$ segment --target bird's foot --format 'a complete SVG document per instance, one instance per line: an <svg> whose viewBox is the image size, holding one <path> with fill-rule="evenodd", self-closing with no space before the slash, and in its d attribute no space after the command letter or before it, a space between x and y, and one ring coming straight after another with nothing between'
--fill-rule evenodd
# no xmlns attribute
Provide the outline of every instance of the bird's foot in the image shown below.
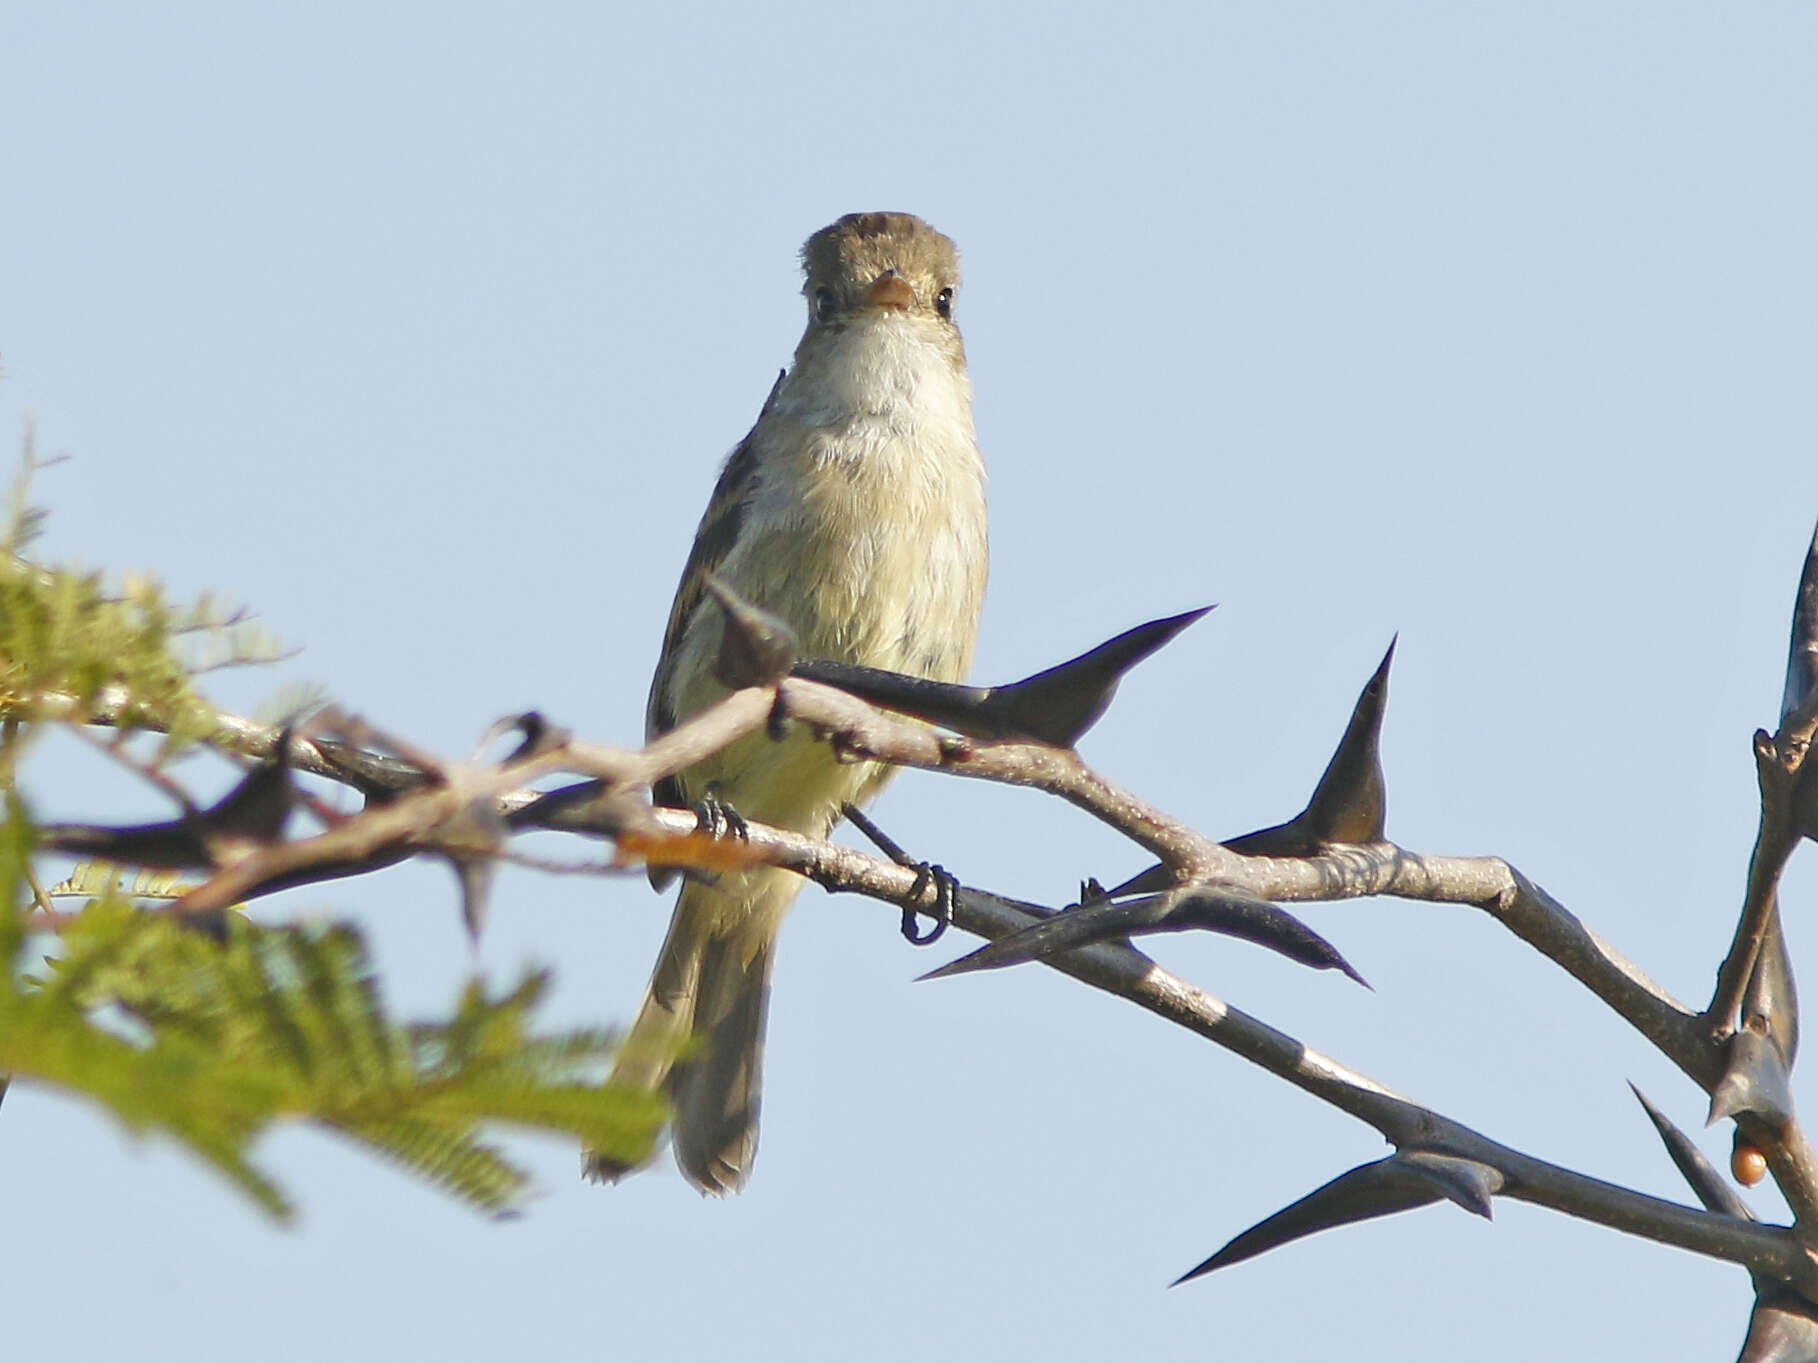
<svg viewBox="0 0 1818 1363"><path fill-rule="evenodd" d="M692 806L697 822L697 831L716 839L729 837L749 841L749 826L747 820L715 793L711 791Z"/></svg>
<svg viewBox="0 0 1818 1363"><path fill-rule="evenodd" d="M960 885L957 877L938 864L923 862L914 864L916 877L902 912L900 931L906 941L915 946L927 946L938 940L952 923L955 904ZM934 925L924 934L918 932L917 918L922 911L915 905L932 884L935 892L935 902L930 917Z"/></svg>
<svg viewBox="0 0 1818 1363"><path fill-rule="evenodd" d="M951 924L960 883L954 875L937 864L915 860L855 805L848 804L842 808L844 815L894 862L915 872L915 878L903 904L900 932L911 945L924 946L937 941ZM931 910L922 910L918 903L931 886L935 889L935 902ZM925 913L933 920L933 927L924 935L917 930L917 918Z"/></svg>

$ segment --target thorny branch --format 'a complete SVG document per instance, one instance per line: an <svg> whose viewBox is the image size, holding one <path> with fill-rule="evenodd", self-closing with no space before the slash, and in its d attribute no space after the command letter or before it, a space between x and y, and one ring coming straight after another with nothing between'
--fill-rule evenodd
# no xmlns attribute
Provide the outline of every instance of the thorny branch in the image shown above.
<svg viewBox="0 0 1818 1363"><path fill-rule="evenodd" d="M1293 822L1220 844L1106 779L1079 758L1065 725L1097 718L1127 661L1105 664L1107 649L1140 656L1169 634L1135 632L1028 682L991 690L914 685L894 707L941 722L941 729L862 697L895 692L840 673L838 686L800 676L760 679L639 750L615 748L544 730L501 763L444 764L332 714L295 733L224 715L212 740L218 748L351 786L366 796L366 808L308 836L219 856L199 810L206 880L175 907L201 913L289 884L369 871L425 851L458 859L502 856L507 833L541 827L613 839L624 864L648 860L702 868L761 862L791 869L831 890L860 893L904 908L933 909L940 889L909 866L754 822L734 847L700 836L691 813L649 806L648 788L748 733L786 719L808 726L844 759L880 761L1036 789L1078 806L1158 857L1159 866L1108 894L1092 883L1068 912L1084 916L1131 894L1217 889L1271 902L1326 901L1380 895L1478 907L1586 986L1710 1094L1735 1080L1734 1021L1766 963L1780 869L1812 822L1802 763L1818 718L1818 687L1798 696L1775 737L1756 737L1764 810L1741 923L1711 1006L1700 1013L1673 998L1533 882L1500 858L1421 855L1383 838L1381 770L1376 751L1389 658L1385 657L1308 809ZM1670 1203L1526 1156L1378 1085L1162 969L1118 934L1051 955L1032 950L991 964L1034 959L1196 1032L1376 1128L1404 1156L1483 1172L1478 1190L1445 1194L1477 1211L1496 1192L1748 1267L1775 1310L1817 1315L1818 1159L1791 1114L1749 1099L1729 1106L1745 1134L1760 1144L1796 1218L1790 1229ZM953 907L957 926L995 942L1053 920L1051 910L966 887ZM70 697L34 696L28 712L1 717L107 726L128 716L126 696L106 694L88 707ZM1272 1244L1326 1225L1411 1205L1404 1182L1391 1199L1266 1239ZM1096 665L1093 694L1066 696L1068 666ZM1208 925L1199 919L1169 921L1166 895L1148 931ZM587 778L553 792L532 785L557 774ZM65 845L51 828L46 845Z"/></svg>

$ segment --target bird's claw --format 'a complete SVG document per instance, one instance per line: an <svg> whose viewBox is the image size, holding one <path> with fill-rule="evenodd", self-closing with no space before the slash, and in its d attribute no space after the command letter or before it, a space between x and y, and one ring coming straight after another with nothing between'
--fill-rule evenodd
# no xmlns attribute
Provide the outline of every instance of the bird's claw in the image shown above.
<svg viewBox="0 0 1818 1363"><path fill-rule="evenodd" d="M915 865L916 877L902 912L901 933L906 941L915 946L930 945L939 939L951 924L959 886L958 878L939 865L924 862ZM934 924L926 934L918 933L916 920L920 911L915 905L931 884L935 890L935 902L930 917Z"/></svg>
<svg viewBox="0 0 1818 1363"><path fill-rule="evenodd" d="M697 831L717 839L730 836L742 841L749 841L749 822L729 804L710 792L692 806L697 822Z"/></svg>

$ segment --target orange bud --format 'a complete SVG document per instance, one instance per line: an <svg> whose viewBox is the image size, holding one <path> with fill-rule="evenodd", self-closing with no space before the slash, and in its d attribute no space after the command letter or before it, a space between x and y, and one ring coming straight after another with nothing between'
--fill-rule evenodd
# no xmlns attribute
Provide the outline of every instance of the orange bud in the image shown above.
<svg viewBox="0 0 1818 1363"><path fill-rule="evenodd" d="M1768 1166L1765 1156L1761 1150L1751 1144L1739 1141L1733 1147L1731 1163L1732 1174L1738 1183L1746 1187L1753 1187L1760 1183L1766 1175Z"/></svg>

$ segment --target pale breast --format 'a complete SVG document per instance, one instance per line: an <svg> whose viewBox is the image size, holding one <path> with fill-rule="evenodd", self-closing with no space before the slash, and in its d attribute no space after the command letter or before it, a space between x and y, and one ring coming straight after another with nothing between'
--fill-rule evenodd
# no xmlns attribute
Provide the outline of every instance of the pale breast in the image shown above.
<svg viewBox="0 0 1818 1363"><path fill-rule="evenodd" d="M854 340L854 351L838 356L832 386L792 370L751 437L756 473L735 544L717 570L736 592L785 620L796 631L803 656L853 662L945 680L960 680L970 664L986 579L988 556L983 465L975 444L966 376L942 352L887 330ZM753 818L822 831L844 801L861 799L883 779L873 764L838 765L824 746L799 737L779 745L757 735L689 773L690 790L710 780ZM721 694L710 677L721 634L718 609L704 604L683 634L675 675L675 713L692 714Z"/></svg>

